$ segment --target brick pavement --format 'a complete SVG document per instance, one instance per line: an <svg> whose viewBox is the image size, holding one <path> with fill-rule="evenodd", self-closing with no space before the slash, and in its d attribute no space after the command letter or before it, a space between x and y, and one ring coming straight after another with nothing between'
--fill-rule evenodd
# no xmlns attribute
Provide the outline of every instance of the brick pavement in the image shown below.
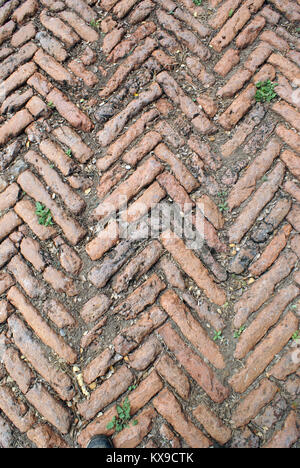
<svg viewBox="0 0 300 468"><path fill-rule="evenodd" d="M0 447L85 447L90 437L98 433L113 435L115 447L217 447L244 448L299 447L300 361L299 357L300 159L300 0L291 0L56 0L0 0L0 147ZM205 243L192 249L172 228L163 230L155 239L142 237L146 212L163 202L189 217ZM131 418L129 426L117 433L108 426L128 396ZM264 103L256 102L256 83L268 79L277 83L275 100ZM134 228L125 240L112 214L115 209ZM35 203L42 203L51 213L53 224L39 224ZM125 210L119 195L126 196L130 204ZM203 210L199 223L194 215L196 208Z"/></svg>

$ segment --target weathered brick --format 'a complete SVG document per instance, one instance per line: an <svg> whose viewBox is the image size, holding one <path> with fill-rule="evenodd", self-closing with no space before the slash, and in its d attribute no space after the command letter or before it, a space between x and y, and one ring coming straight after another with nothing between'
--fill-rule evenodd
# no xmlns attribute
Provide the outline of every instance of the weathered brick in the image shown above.
<svg viewBox="0 0 300 468"><path fill-rule="evenodd" d="M26 397L31 404L36 408L43 417L61 432L66 435L69 431L71 423L71 415L69 411L58 401L49 393L47 389L40 384L37 384L27 392Z"/></svg>
<svg viewBox="0 0 300 468"><path fill-rule="evenodd" d="M137 388L129 393L128 398L130 403L131 415L132 416L149 402L153 396L157 394L163 387L163 383L155 371L152 371L137 387ZM114 406L97 418L84 429L81 433L78 440L81 446L86 446L90 438L98 433L110 435L114 432L107 429L107 425L117 413L116 406Z"/></svg>
<svg viewBox="0 0 300 468"><path fill-rule="evenodd" d="M158 276L155 273L147 280L114 309L114 314L119 314L127 319L134 318L148 306L153 304L161 291L165 289L166 285L162 282Z"/></svg>
<svg viewBox="0 0 300 468"><path fill-rule="evenodd" d="M197 420L201 423L207 432L216 440L221 444L224 445L231 439L232 433L230 429L222 423L222 422L205 404L200 404L193 412L193 414Z"/></svg>
<svg viewBox="0 0 300 468"><path fill-rule="evenodd" d="M25 432L30 429L33 425L36 419L31 409L30 409L22 402L16 399L12 391L9 387L2 385L0 388L0 408L21 432Z"/></svg>
<svg viewBox="0 0 300 468"><path fill-rule="evenodd" d="M251 391L237 406L234 410L232 416L232 421L235 428L243 426L249 423L261 410L265 406L273 399L279 388L272 382L264 378L261 382L258 388Z"/></svg>
<svg viewBox="0 0 300 468"><path fill-rule="evenodd" d="M19 176L18 181L19 184L25 192L37 201L43 204L51 211L54 220L62 229L65 235L71 244L75 245L85 237L86 233L85 229L79 225L77 221L66 214L64 210L55 203L39 180L29 171L25 171Z"/></svg>
<svg viewBox="0 0 300 468"><path fill-rule="evenodd" d="M174 354L177 359L190 375L204 390L214 402L221 403L229 396L229 389L222 385L213 371L202 359L187 346L171 326L169 323L159 329L158 331L168 347Z"/></svg>
<svg viewBox="0 0 300 468"><path fill-rule="evenodd" d="M182 303L177 295L172 291L168 291L163 294L160 300L162 307L174 321L181 330L184 335L203 356L213 364L216 368L221 369L225 367L225 363L222 355L219 350L217 345L209 337L206 332L202 327L199 322L196 321L186 306Z"/></svg>
<svg viewBox="0 0 300 468"><path fill-rule="evenodd" d="M187 275L191 277L195 281L199 288L203 289L208 298L217 304L221 305L226 302L226 296L224 291L215 283L210 275L199 259L193 252L186 247L183 241L170 231L166 231L161 237L162 242L165 248L171 253L174 258L180 265Z"/></svg>
<svg viewBox="0 0 300 468"><path fill-rule="evenodd" d="M154 407L174 428L182 437L190 447L197 448L208 448L211 444L209 440L204 435L184 414L180 404L178 401L168 389L163 389L153 401Z"/></svg>
<svg viewBox="0 0 300 468"><path fill-rule="evenodd" d="M261 306L272 294L277 284L283 279L288 276L294 267L297 261L297 257L292 252L288 252L282 254L269 271L262 276L251 286L249 290L245 292L240 300L236 303L234 307L236 314L234 321L234 326L238 329L246 322L247 318Z"/></svg>
<svg viewBox="0 0 300 468"><path fill-rule="evenodd" d="M253 225L262 210L273 197L281 184L285 173L285 169L282 163L279 161L268 177L268 180L264 182L256 192L246 207L245 207L229 230L229 239L231 243L239 243L246 233Z"/></svg>
<svg viewBox="0 0 300 468"><path fill-rule="evenodd" d="M123 393L126 391L133 381L133 375L129 369L125 366L122 366L118 371L113 374L110 378L100 385L92 394L90 399L86 401L82 402L78 404L78 408L79 414L83 416L87 420L92 419L97 413L119 397Z"/></svg>
<svg viewBox="0 0 300 468"><path fill-rule="evenodd" d="M268 443L263 446L263 448L290 448L299 438L299 425L298 418L297 414L293 411L291 411L285 421L283 428L275 433L272 438Z"/></svg>
<svg viewBox="0 0 300 468"><path fill-rule="evenodd" d="M69 363L74 363L77 358L76 354L69 345L65 343L61 336L57 335L49 326L46 322L20 291L16 287L12 287L8 293L7 298L22 315L27 323L31 327L44 343L54 350L58 355Z"/></svg>
<svg viewBox="0 0 300 468"><path fill-rule="evenodd" d="M46 449L53 448L69 448L68 444L57 434L54 431L51 427L45 424L40 424L35 427L29 430L26 434L30 441L31 441L35 444L37 448L42 448Z"/></svg>
<svg viewBox="0 0 300 468"><path fill-rule="evenodd" d="M116 352L124 356L137 347L147 335L148 335L156 328L161 325L167 319L167 314L158 308L159 307L154 306L148 311L142 313L140 317L135 324L127 328L122 330L120 334L115 338L113 342Z"/></svg>
<svg viewBox="0 0 300 468"><path fill-rule="evenodd" d="M266 368L274 358L276 354L280 352L282 348L286 345L289 340L298 327L298 321L294 315L290 311L288 313L260 344L256 348L246 362L245 367L239 372L229 379L229 383L237 393L243 393Z"/></svg>
<svg viewBox="0 0 300 468"><path fill-rule="evenodd" d="M160 359L156 365L156 369L161 376L172 386L181 397L187 400L190 394L190 385L189 381L187 377L184 373L175 363L168 355L164 354Z"/></svg>

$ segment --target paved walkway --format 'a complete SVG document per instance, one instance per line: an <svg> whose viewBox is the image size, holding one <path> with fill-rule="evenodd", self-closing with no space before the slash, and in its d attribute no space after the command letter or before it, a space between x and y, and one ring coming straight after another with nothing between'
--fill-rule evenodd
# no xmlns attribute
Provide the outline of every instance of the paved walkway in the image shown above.
<svg viewBox="0 0 300 468"><path fill-rule="evenodd" d="M115 447L299 447L299 414L300 216L300 0L25 0L0 0L0 172L0 447L85 447L90 437L98 433L113 435ZM195 240L191 243L177 231L178 219L189 220ZM147 236L150 208L156 223L161 209L161 231ZM256 83L268 81L269 102L260 102ZM113 215L118 211L130 227L127 237ZM176 220L166 225L168 208L175 208Z"/></svg>

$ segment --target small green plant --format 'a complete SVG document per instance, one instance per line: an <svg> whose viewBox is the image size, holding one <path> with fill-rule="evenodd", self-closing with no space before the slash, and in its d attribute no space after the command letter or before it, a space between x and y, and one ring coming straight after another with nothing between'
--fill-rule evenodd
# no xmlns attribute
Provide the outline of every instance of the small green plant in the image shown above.
<svg viewBox="0 0 300 468"><path fill-rule="evenodd" d="M221 340L221 342L223 338L222 336L222 332L220 331L216 331L213 339L214 341Z"/></svg>
<svg viewBox="0 0 300 468"><path fill-rule="evenodd" d="M234 333L234 338L238 339L244 331L246 327L245 326L241 326L238 331L237 329Z"/></svg>
<svg viewBox="0 0 300 468"><path fill-rule="evenodd" d="M50 209L47 209L42 203L38 202L36 202L36 210L35 212L38 218L38 220L39 224L47 227L51 225L53 225L52 215Z"/></svg>
<svg viewBox="0 0 300 468"><path fill-rule="evenodd" d="M116 410L117 408L117 416L114 416L112 420L106 426L108 430L114 429L116 431L114 432L119 432L123 430L124 428L129 427L129 423L131 419L130 410L131 412L131 407L130 402L128 396L127 396L124 401L122 405L117 405ZM134 426L138 424L138 420L134 420L132 423L133 427Z"/></svg>
<svg viewBox="0 0 300 468"><path fill-rule="evenodd" d="M73 150L69 149L65 152L67 156L72 157L72 151Z"/></svg>
<svg viewBox="0 0 300 468"><path fill-rule="evenodd" d="M231 8L228 15L230 19L233 15L234 14L234 10L232 9Z"/></svg>
<svg viewBox="0 0 300 468"><path fill-rule="evenodd" d="M300 339L300 333L298 329L292 336L292 338L294 341L298 341L296 340Z"/></svg>
<svg viewBox="0 0 300 468"><path fill-rule="evenodd" d="M221 202L218 206L220 210L222 213L227 211L229 210L228 203L224 201L225 202Z"/></svg>
<svg viewBox="0 0 300 468"><path fill-rule="evenodd" d="M48 107L50 108L54 108L54 103L51 101L50 100L47 104Z"/></svg>
<svg viewBox="0 0 300 468"><path fill-rule="evenodd" d="M91 20L90 25L92 27L96 29L100 28L99 27L99 20Z"/></svg>
<svg viewBox="0 0 300 468"><path fill-rule="evenodd" d="M266 81L256 83L257 92L256 93L255 98L257 102L269 102L277 96L277 94L274 90L274 88L279 84L271 82L271 79Z"/></svg>
<svg viewBox="0 0 300 468"><path fill-rule="evenodd" d="M201 6L202 4L202 0L193 0L193 3L197 6Z"/></svg>

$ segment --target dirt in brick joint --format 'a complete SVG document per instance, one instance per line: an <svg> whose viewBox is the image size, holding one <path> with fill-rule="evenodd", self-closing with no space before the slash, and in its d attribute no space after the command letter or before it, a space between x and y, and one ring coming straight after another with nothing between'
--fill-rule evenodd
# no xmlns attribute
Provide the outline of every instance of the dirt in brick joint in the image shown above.
<svg viewBox="0 0 300 468"><path fill-rule="evenodd" d="M79 323L75 330L60 330L53 327L59 333L66 333L69 344L77 351L80 358L75 365L82 369L96 356L109 346L118 333L133 322L125 320L113 314L113 308L145 281L145 275L137 282L131 283L128 290L121 294L116 294L111 288L111 282L99 291L87 279L88 272L95 266L86 253L85 248L88 238L92 239L95 234L95 224L91 222L91 213L100 204L95 189L99 182L99 172L95 165L97 159L106 153L97 143L96 133L103 127L95 118L95 113L108 101L99 99L99 93L120 63L108 67L104 55L100 49L99 42L88 45L97 52L98 60L90 69L102 65L108 72L107 77L101 77L101 73L97 73L100 82L91 90L79 84L73 87L61 86L48 77L46 78L62 91L88 115L95 124L95 129L89 134L77 132L94 153L94 157L85 165L81 165L82 173L92 179L93 185L91 192L83 197L87 203L87 209L80 218L80 222L88 231L88 236L74 248L82 260L83 265L79 278L74 278L81 293L75 298L65 297L65 305ZM247 271L240 275L229 274L226 282L220 284L227 291L228 303L222 309L210 303L211 308L220 314L226 325L218 344L227 364L225 371L215 371L221 380L226 382L227 378L243 367L243 363L233 358L236 342L233 338L232 322L235 315L233 308L234 302L250 287L246 284L249 278ZM108 321L103 329L98 343L82 353L80 349L80 341L87 327L80 317L80 310L85 303L99 292L103 293L113 300L113 304L108 314ZM188 403L177 396L186 413L190 415L190 410L202 402L206 403L222 420L230 426L230 417L232 410L240 399L240 395L234 393L221 405L214 404L200 387L191 381L191 393ZM247 154L239 148L231 157L226 160L221 169L213 174L219 186L219 190L209 194L218 206L220 202L220 192L228 193L230 186L225 185L222 181L224 175L230 168L240 175L256 156ZM253 432L253 446L259 446L264 441L269 439L288 414L290 409L290 397L282 387L280 395L286 405L282 401L281 419L268 432L263 432L262 428L252 422L248 425ZM193 98L208 90L195 78L192 84L185 82L182 74L184 59L190 53L184 49L182 54L177 54L178 64L170 73L189 96ZM73 444L78 433L86 423L76 415L76 403L79 396L83 397L71 368L66 366L65 371L69 373L77 389L77 395L73 403L74 421L72 429L66 440ZM16 179L19 171L24 169L23 156L27 150L25 146L26 139L23 135L19 139L23 148L10 167L1 174L11 182ZM42 250L50 256L46 261L56 268L60 269L56 249L51 241L41 242ZM213 151L217 154L220 146L228 140L230 134L219 129L213 142L205 137L201 138L210 144ZM160 416L155 422L152 431L143 442L143 446L150 438L161 446L162 440L159 430L162 420ZM228 243L226 232L228 228L234 221L243 204L239 210L224 214L226 223L220 239ZM198 300L204 295L191 279L182 272L185 277L188 291ZM52 130L66 123L54 109L48 123ZM70 50L69 60L82 56L85 46L81 43ZM229 255L213 253L217 261L227 269L232 257ZM287 195L279 191L276 197L262 212L258 221L262 220L279 198ZM220 54L215 53L207 65L208 71L212 70L226 49ZM214 86L218 90L236 71L235 67L224 79L218 78ZM188 168L193 172L187 161L188 151L182 148L175 154L185 162ZM241 64L257 45L256 40L253 45L241 51ZM279 24L284 26L291 34L295 34L295 27L287 22L282 15ZM19 435L14 442L16 446L29 446L27 437ZM208 8L205 1L202 20L207 21L214 10ZM155 270L164 282L166 281L156 264L146 273L148 278ZM131 101L131 96L120 102L120 107L115 107L115 115ZM231 100L223 99L218 112L218 116L227 108ZM139 82L143 68L130 75L130 80ZM138 242L136 253L141 252L150 241ZM93 6L101 21L106 15L100 7ZM36 300L31 302L42 314L43 302ZM210 336L214 338L214 329L207 327L207 323L200 321ZM242 431L236 431L236 445L243 441ZM171 124L181 113L174 110L169 117ZM248 244L252 233L251 229L239 247ZM280 120L274 113L267 117L276 125ZM61 296L48 287L51 296L61 301ZM201 186L195 194L200 195L207 192L207 187ZM43 29L36 14L34 21L39 31ZM147 20L154 21L158 25L155 14L151 13ZM292 282L290 276L280 285L282 287ZM136 373L137 383L146 373ZM257 381L246 391L246 395L257 385ZM36 150L39 145L32 143L29 149ZM201 41L205 44L209 44L212 36ZM264 244L260 244L261 250L269 243L269 237ZM128 29L126 18L120 24ZM0 333L6 329L6 325L0 325ZM268 114L269 104L264 104L265 110ZM92 106L88 105L91 99L95 100ZM262 146L256 151L260 151L266 142L262 141ZM143 89L137 86L136 93ZM137 144L136 140L128 149ZM276 29L269 24L268 29ZM164 446L169 446L168 442L164 441ZM283 352L276 357L278 361ZM50 361L55 362L52 354ZM128 176L133 172L129 169ZM109 257L109 252L104 258ZM182 334L182 338L188 343ZM290 177L287 172L286 178Z"/></svg>

